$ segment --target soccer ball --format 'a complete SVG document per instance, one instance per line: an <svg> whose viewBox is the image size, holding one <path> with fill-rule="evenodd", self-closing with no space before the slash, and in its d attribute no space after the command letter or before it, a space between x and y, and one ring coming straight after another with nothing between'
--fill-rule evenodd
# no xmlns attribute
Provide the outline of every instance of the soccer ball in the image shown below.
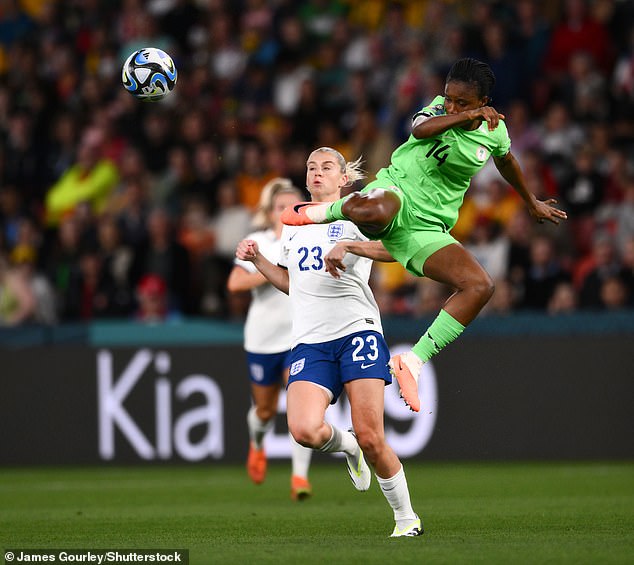
<svg viewBox="0 0 634 565"><path fill-rule="evenodd" d="M122 81L125 88L134 96L143 101L157 101L162 99L172 91L177 81L177 70L171 57L159 48L148 47L133 52L124 63L122 70Z"/></svg>

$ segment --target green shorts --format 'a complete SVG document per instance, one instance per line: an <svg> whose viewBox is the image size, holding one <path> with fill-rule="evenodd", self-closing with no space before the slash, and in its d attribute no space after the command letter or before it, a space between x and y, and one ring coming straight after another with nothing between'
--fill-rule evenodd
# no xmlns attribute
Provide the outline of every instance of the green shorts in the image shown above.
<svg viewBox="0 0 634 565"><path fill-rule="evenodd" d="M401 202L401 208L390 224L381 233L369 233L361 230L367 237L373 240L381 240L388 252L409 272L417 276L425 276L423 268L426 260L434 253L440 249L452 244L460 244L449 232L448 228L438 219L431 217L424 217L414 214L413 207L409 205L409 198L401 189L394 185L390 186L383 180L375 180L362 189L361 194L377 188L389 190L396 194Z"/></svg>

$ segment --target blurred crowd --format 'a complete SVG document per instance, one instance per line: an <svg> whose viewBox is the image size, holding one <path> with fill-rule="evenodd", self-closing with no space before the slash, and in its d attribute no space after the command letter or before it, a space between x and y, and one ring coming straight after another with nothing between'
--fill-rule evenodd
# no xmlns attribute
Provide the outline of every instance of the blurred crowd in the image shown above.
<svg viewBox="0 0 634 565"><path fill-rule="evenodd" d="M190 316L240 319L245 313L250 297L225 291L236 243L252 230L251 222L262 186L273 177L286 177L304 188L305 160L312 147L336 147L349 161L362 155L369 178L388 162L392 150L408 137L412 114L443 91L446 73L455 59L470 55L489 63L497 76L492 105L505 114L514 152L523 167L530 190L541 198L554 197L570 216L561 227L533 224L520 200L491 165L474 178L453 234L474 254L496 281L496 292L484 314L533 310L556 314L586 309L614 310L634 307L634 3L626 0L32 0L0 0L0 325L86 321L113 317L153 321ZM416 316L436 313L451 291L439 284L410 277L398 264L376 264L371 281L383 313ZM141 103L121 87L121 64L134 49L148 46L160 47L174 58L179 74L176 89L161 103Z"/></svg>

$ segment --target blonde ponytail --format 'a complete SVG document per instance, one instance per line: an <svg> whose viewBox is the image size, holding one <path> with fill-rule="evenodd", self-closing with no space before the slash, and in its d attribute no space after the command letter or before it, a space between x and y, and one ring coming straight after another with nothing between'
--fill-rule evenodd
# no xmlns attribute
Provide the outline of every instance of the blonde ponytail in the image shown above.
<svg viewBox="0 0 634 565"><path fill-rule="evenodd" d="M356 181L364 179L366 177L366 173L362 168L363 161L361 156L354 161L350 162L347 162L341 153L335 149L330 147L321 147L314 150L313 153L318 152L327 152L334 155L340 167L341 173L345 174L348 178L348 181L345 186L352 186Z"/></svg>

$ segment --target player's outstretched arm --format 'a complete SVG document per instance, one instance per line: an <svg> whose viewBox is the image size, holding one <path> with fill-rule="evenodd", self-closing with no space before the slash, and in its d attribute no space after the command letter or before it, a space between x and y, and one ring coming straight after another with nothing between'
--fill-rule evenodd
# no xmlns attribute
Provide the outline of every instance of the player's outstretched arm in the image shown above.
<svg viewBox="0 0 634 565"><path fill-rule="evenodd" d="M477 108L463 111L458 113L427 117L421 116L414 123L412 130L414 137L418 139L424 139L438 135L450 129L457 127L469 128L478 124L483 121L487 122L488 129L492 131L496 129L500 121L505 119L505 115L498 113L492 106L483 106Z"/></svg>
<svg viewBox="0 0 634 565"><path fill-rule="evenodd" d="M287 270L270 262L259 252L259 248L257 242L249 239L244 239L238 245L236 251L236 257L241 260L253 262L255 266L266 278L274 286L284 293L288 294L289 290L289 278Z"/></svg>
<svg viewBox="0 0 634 565"><path fill-rule="evenodd" d="M558 225L561 219L567 219L567 213L553 206L557 203L556 199L551 198L544 201L538 200L526 187L522 171L515 157L510 152L502 157L494 157L494 162L498 170L503 177L520 195L527 205L531 216L541 223L546 220Z"/></svg>
<svg viewBox="0 0 634 565"><path fill-rule="evenodd" d="M378 241L340 241L324 256L325 270L335 278L340 278L340 271L345 271L346 267L343 261L347 253L352 253L359 256L382 262L395 262L395 260L384 247L382 242Z"/></svg>

